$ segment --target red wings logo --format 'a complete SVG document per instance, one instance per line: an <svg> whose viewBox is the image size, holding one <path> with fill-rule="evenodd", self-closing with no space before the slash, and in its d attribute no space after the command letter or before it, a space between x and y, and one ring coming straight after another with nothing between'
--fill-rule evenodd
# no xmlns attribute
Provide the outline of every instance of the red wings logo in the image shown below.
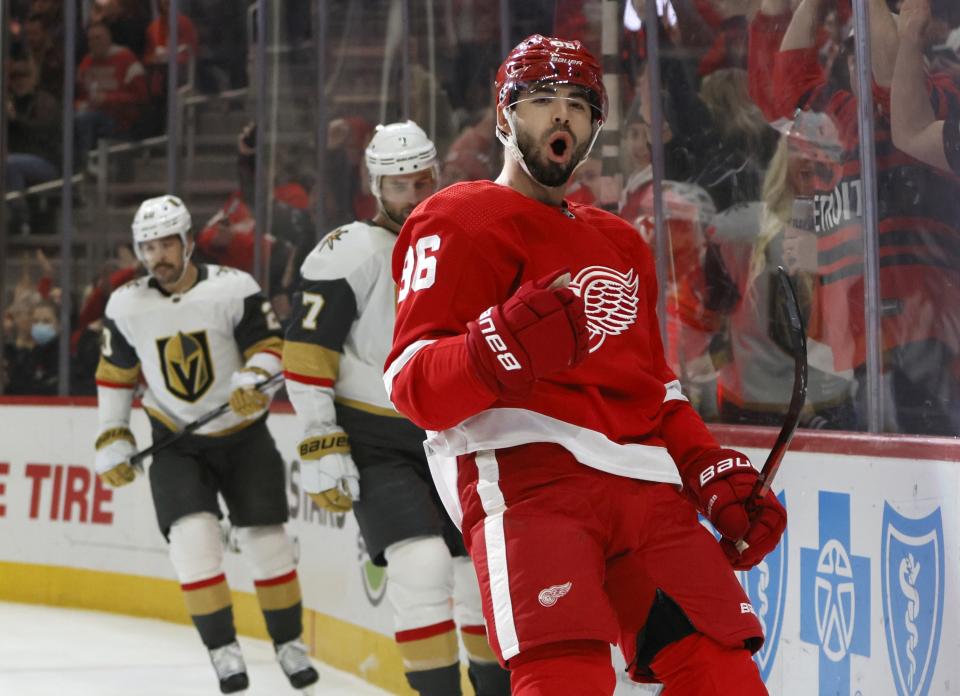
<svg viewBox="0 0 960 696"><path fill-rule="evenodd" d="M633 268L624 273L603 266L592 266L582 269L570 283L569 288L583 300L587 319L587 327L590 334L590 353L600 348L607 336L617 336L627 330L637 319L637 313L639 279Z"/></svg>
<svg viewBox="0 0 960 696"><path fill-rule="evenodd" d="M572 586L572 582L568 582L563 584L555 585L546 588L540 591L538 595L538 600L541 605L545 607L550 607L556 604L558 600L569 592Z"/></svg>

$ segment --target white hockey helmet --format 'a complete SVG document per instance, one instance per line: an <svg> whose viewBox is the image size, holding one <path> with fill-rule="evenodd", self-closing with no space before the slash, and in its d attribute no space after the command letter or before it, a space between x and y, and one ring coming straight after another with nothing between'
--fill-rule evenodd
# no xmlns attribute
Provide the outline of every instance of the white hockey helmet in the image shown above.
<svg viewBox="0 0 960 696"><path fill-rule="evenodd" d="M401 175L432 169L435 179L439 182L439 171L436 147L424 131L414 121L408 121L377 126L373 137L365 151L365 162L371 178L371 191L379 201L381 197L380 181L382 176Z"/></svg>
<svg viewBox="0 0 960 696"><path fill-rule="evenodd" d="M140 243L178 234L183 244L185 262L189 257L193 247L188 242L187 234L190 230L192 223L190 213L181 199L173 195L169 194L145 200L137 210L132 225L133 246L138 259L143 262L143 258L139 247Z"/></svg>

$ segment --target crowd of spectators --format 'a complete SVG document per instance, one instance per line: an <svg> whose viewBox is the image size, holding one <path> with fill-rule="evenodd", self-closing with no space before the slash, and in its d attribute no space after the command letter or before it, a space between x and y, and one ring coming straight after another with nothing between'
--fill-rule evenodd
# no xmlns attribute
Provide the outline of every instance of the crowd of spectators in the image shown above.
<svg viewBox="0 0 960 696"><path fill-rule="evenodd" d="M865 0L871 37L870 85L859 85L850 0L658 0L660 95L650 94L644 0L627 0L619 56L621 162L616 176L594 159L580 168L568 193L573 201L604 204L632 223L652 247L655 229L651 156L653 99L660 101L665 172L662 207L669 248L665 286L668 357L698 410L710 421L773 426L781 422L790 398L793 362L776 272L783 265L797 289L807 330L810 375L803 427L848 430L867 428L867 346L865 267L867 229L857 100L869 92L873 101L873 143L877 165L882 427L889 432L960 435L960 256L952 243L960 223L960 15L950 4L936 0ZM499 29L478 3L460 0L441 18L436 75L426 70L425 42L417 22L411 40L411 115L434 122L442 161L441 184L496 176L501 162L490 89L498 55ZM287 317L298 265L315 240L315 215L321 210L328 229L375 214L361 155L377 117L340 108L328 124L324 189L311 171L315 157L301 148L279 149L271 164L270 228L259 238L274 307L281 318ZM169 2L158 0L154 14L138 12L139 2L97 1L87 24L84 53L77 75L78 140L82 151L101 136L135 137L139 110L165 95ZM53 37L60 19L55 0L32 0L22 21L24 50L10 62L9 123L22 129L7 165L24 184L56 173L56 119L57 71L63 68ZM251 124L238 136L237 189L210 221L194 220L198 252L204 259L253 270L255 127ZM522 34L536 31L582 40L600 54L600 4L591 0L561 0L524 6ZM51 329L37 327L50 303L35 287L24 288L7 311L8 365L27 358L45 366L41 340ZM128 249L90 289L71 344L78 362L110 289L137 271ZM177 60L184 68L205 49L203 35L183 16L179 17ZM208 3L196 2L190 8L202 15ZM80 370L70 378L83 390Z"/></svg>

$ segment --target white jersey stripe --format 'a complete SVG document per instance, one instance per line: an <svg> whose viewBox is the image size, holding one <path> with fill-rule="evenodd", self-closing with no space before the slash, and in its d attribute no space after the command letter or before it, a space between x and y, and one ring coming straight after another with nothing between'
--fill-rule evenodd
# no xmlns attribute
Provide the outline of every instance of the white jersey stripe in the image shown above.
<svg viewBox="0 0 960 696"><path fill-rule="evenodd" d="M389 366L383 376L384 384L388 397L392 399L392 389L394 380L399 373L403 368L415 355L420 350L436 341L436 339L430 339L428 340L419 340L407 346L404 350Z"/></svg>
<svg viewBox="0 0 960 696"><path fill-rule="evenodd" d="M428 452L445 457L453 457L483 450L496 450L532 443L553 443L564 447L582 464L609 473L626 477L681 485L681 480L676 465L665 447L630 443L623 444L612 441L602 433L569 423L531 410L516 408L495 408L485 410L446 430L428 434Z"/></svg>
<svg viewBox="0 0 960 696"><path fill-rule="evenodd" d="M486 515L484 522L484 531L486 558L493 609L494 628L504 661L519 654L519 643L514 620L510 590L504 523L504 514L507 509L503 495L499 485L499 466L494 451L479 451L476 456L478 475L477 491Z"/></svg>

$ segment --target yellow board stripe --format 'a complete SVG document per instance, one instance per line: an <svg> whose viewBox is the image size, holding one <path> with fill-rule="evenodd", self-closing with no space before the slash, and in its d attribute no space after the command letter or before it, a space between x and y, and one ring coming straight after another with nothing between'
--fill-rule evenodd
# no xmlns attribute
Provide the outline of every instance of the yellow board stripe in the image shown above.
<svg viewBox="0 0 960 696"><path fill-rule="evenodd" d="M284 342L280 337L272 336L261 340L244 350L243 354L245 360L249 360L250 357L259 352L269 351L277 353L278 355L282 354L284 347Z"/></svg>
<svg viewBox="0 0 960 696"><path fill-rule="evenodd" d="M99 382L105 382L113 384L122 385L135 386L139 378L140 368L139 363L135 366L131 368L122 368L109 362L105 357L101 356L98 365L95 375L95 379Z"/></svg>
<svg viewBox="0 0 960 696"><path fill-rule="evenodd" d="M375 415L396 418L404 418L404 416L395 410L381 407L363 402L336 396L335 401L349 407Z"/></svg>
<svg viewBox="0 0 960 696"><path fill-rule="evenodd" d="M308 377L330 379L335 381L339 373L339 367L340 353L321 346L309 343L294 341L285 341L283 347L283 370Z"/></svg>
<svg viewBox="0 0 960 696"><path fill-rule="evenodd" d="M186 625L193 623L185 608L179 583L173 580L58 566L0 561L0 600L93 610L159 619ZM407 684L401 659L393 638L305 607L303 637L313 657L337 669L354 674L376 686L398 696L418 696ZM233 591L233 613L239 634L266 641L270 640L257 599L252 593ZM461 672L464 695L472 693L464 665Z"/></svg>

